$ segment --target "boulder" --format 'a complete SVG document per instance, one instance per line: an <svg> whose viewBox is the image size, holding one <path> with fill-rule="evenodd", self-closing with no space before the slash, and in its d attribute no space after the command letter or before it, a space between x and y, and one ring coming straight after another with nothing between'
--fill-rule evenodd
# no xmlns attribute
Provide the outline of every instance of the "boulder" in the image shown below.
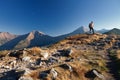
<svg viewBox="0 0 120 80"><path fill-rule="evenodd" d="M47 60L51 63L58 63L58 60L56 58L52 57L51 57Z"/></svg>
<svg viewBox="0 0 120 80"><path fill-rule="evenodd" d="M45 59L47 59L49 55L47 52L41 52L41 56Z"/></svg>
<svg viewBox="0 0 120 80"><path fill-rule="evenodd" d="M71 73L73 71L72 67L68 64L63 64L59 66L65 69L68 69Z"/></svg>
<svg viewBox="0 0 120 80"><path fill-rule="evenodd" d="M70 56L73 52L73 50L69 48L69 49L58 50L58 53L59 51L61 56L66 56L66 57Z"/></svg>
<svg viewBox="0 0 120 80"><path fill-rule="evenodd" d="M20 56L24 53L21 51L12 51L14 52L10 52L9 55L9 56L13 57L20 58Z"/></svg>

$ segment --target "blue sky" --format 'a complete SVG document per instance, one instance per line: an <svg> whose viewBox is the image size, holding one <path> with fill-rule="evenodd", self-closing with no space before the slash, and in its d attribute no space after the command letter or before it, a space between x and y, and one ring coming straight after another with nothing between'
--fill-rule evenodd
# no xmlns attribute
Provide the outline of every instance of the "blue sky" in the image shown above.
<svg viewBox="0 0 120 80"><path fill-rule="evenodd" d="M94 21L95 27L95 29L102 29L104 28L109 29L116 28L120 28L120 0L0 0L0 32L9 32L15 34L22 34L30 32L33 30L38 30L50 35L54 36L63 34L68 33L76 29L81 26L85 26L87 27L90 21Z"/></svg>

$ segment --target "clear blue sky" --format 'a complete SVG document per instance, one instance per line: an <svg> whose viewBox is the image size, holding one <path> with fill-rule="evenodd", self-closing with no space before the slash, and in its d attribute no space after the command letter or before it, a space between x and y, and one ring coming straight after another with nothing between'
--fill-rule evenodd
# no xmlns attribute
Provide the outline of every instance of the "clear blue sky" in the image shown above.
<svg viewBox="0 0 120 80"><path fill-rule="evenodd" d="M5 32L10 32L16 34L22 34L30 32L33 30L38 30L50 35L54 36L62 34L68 33L76 29L81 26L85 26L87 27L90 21L94 21L95 27L95 29L100 29L104 28L111 29L115 27L118 28L120 28L120 0L0 0L0 31Z"/></svg>

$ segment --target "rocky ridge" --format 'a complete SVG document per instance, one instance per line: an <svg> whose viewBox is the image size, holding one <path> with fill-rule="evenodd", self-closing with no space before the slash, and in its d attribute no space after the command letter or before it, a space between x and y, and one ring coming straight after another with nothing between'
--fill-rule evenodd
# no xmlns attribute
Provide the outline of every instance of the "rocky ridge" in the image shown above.
<svg viewBox="0 0 120 80"><path fill-rule="evenodd" d="M114 76L112 76L112 74L107 66L108 65L107 62L109 62L108 53L107 51L112 48L120 49L118 48L120 48L119 41L120 41L119 36L113 35L97 34L97 33L93 35L89 34L80 34L73 36L68 37L65 39L59 42L48 47L38 48L40 47L26 48L28 49L25 48L21 50L16 50L2 51L0 54L0 80L92 80L115 80Z"/></svg>

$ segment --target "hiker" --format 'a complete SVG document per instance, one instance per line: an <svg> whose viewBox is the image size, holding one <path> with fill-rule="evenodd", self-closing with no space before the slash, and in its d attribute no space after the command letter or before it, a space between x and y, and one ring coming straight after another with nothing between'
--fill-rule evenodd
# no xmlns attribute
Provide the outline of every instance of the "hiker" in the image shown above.
<svg viewBox="0 0 120 80"><path fill-rule="evenodd" d="M93 30L94 24L92 20L90 24L89 22L89 28L91 33L91 30L94 35L94 28Z"/></svg>

